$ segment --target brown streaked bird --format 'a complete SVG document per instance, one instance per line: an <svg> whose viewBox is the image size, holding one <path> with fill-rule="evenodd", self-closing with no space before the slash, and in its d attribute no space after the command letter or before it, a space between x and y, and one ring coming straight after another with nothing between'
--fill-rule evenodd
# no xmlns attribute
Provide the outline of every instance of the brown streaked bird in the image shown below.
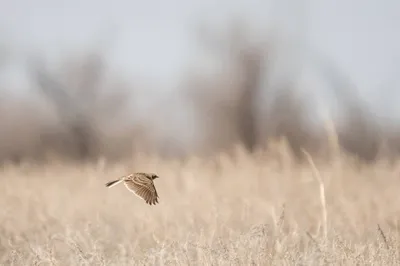
<svg viewBox="0 0 400 266"><path fill-rule="evenodd" d="M137 196L143 199L147 204L151 205L155 205L158 201L159 196L158 196L153 180L160 177L155 174L151 173L134 173L106 183L106 187L111 187L123 182L128 190L132 192Z"/></svg>

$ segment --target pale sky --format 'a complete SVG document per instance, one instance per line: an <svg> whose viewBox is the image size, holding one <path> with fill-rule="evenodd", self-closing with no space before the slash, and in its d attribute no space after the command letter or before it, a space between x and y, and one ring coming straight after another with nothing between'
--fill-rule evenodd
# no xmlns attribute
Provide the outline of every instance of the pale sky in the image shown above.
<svg viewBox="0 0 400 266"><path fill-rule="evenodd" d="M112 38L108 52L112 66L115 70L128 77L137 76L151 77L154 82L166 90L178 83L186 66L191 62L196 54L194 35L192 30L201 20L212 26L228 20L231 16L236 14L246 18L258 29L278 28L292 39L327 56L348 75L357 86L360 93L370 102L386 112L400 112L398 105L400 95L398 91L400 71L400 1L396 0L296 0L199 0L195 1L179 0L162 1L114 0L36 0L0 0L0 41L10 48L9 55L11 60L1 78L16 84L22 81L15 73L26 55L33 52L40 52L51 58L56 58L66 51L79 51L99 42L104 35Z"/></svg>

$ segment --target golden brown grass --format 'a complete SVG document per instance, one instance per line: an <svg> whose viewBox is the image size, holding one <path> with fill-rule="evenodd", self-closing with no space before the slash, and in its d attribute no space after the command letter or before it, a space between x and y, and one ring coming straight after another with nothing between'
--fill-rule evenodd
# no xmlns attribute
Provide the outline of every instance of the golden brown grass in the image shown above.
<svg viewBox="0 0 400 266"><path fill-rule="evenodd" d="M239 149L233 157L221 156L207 160L193 158L184 162L165 161L152 157L138 157L133 163L85 165L71 165L55 162L46 166L25 165L19 166L5 165L0 173L0 221L0 264L5 265L323 265L392 265L400 263L398 220L400 216L400 184L399 165L390 166L381 161L371 165L362 165L344 156L331 163L324 163L310 158L315 167L295 164L287 154L276 155L266 154L250 155ZM154 206L145 205L122 186L109 191L103 184L111 178L118 177L132 171L151 171L160 175L157 185L161 204Z"/></svg>

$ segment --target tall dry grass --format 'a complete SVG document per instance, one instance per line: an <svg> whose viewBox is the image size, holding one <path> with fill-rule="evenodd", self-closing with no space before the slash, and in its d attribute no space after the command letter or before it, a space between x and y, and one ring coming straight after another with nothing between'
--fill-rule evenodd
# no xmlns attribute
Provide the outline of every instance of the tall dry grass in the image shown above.
<svg viewBox="0 0 400 266"><path fill-rule="evenodd" d="M242 148L237 148L234 156L221 155L208 159L191 158L184 161L166 161L154 156L137 156L131 161L109 164L105 161L89 164L66 164L56 160L44 166L26 163L19 166L5 165L1 168L0 205L0 264L5 265L328 265L398 265L400 261L398 223L400 211L398 192L400 184L398 163L391 166L382 161L367 165L344 155L337 156L334 162L328 163L310 157L309 163L301 164L296 162L286 146L278 145L267 152L258 152L252 155ZM154 171L162 177L156 182L161 204L154 206L147 205L120 186L110 189L105 188L104 182L131 171Z"/></svg>

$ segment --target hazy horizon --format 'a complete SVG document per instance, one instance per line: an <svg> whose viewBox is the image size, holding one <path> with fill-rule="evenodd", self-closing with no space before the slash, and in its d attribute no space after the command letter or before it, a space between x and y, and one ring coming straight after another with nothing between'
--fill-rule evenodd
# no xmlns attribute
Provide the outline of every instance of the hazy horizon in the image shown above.
<svg viewBox="0 0 400 266"><path fill-rule="evenodd" d="M16 0L11 2L4 1L0 13L0 43L6 47L9 59L3 69L1 84L8 84L13 90L24 87L24 63L28 55L37 53L45 56L51 61L74 52L81 52L103 44L99 41L106 38L105 52L112 70L131 82L145 82L157 89L161 93L171 93L181 83L189 66L200 64L199 58L201 54L193 30L202 22L211 27L225 24L236 15L243 17L259 32L268 35L271 29L285 39L288 48L300 46L325 56L347 75L356 86L359 94L367 100L373 110L378 110L382 114L395 117L399 109L396 103L399 96L394 89L399 86L397 62L400 58L400 37L398 33L400 20L400 2L392 0L383 2L354 0L350 1L300 1L204 1L188 2L177 0L172 2L108 1L82 1L72 0L67 2L43 0L34 3L24 0ZM306 63L311 60L300 51L300 59ZM310 80L311 83L319 84L317 80Z"/></svg>

